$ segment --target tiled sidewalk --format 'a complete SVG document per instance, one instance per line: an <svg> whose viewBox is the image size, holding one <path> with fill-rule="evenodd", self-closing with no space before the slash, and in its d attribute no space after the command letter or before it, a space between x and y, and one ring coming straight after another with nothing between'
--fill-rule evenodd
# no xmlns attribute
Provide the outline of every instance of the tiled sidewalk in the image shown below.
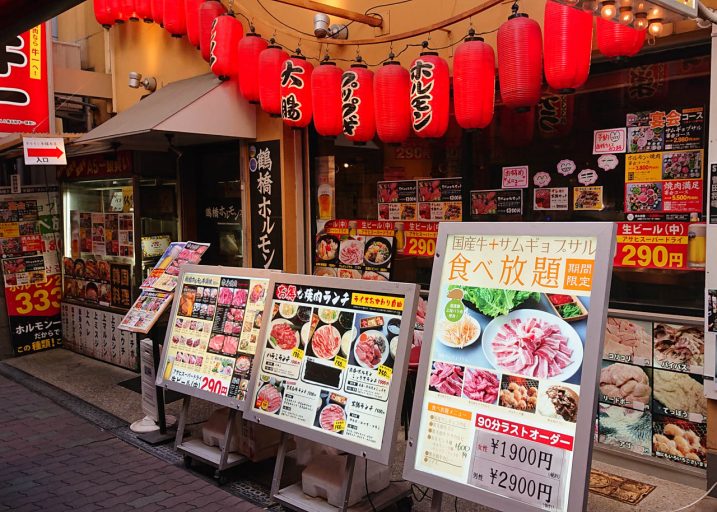
<svg viewBox="0 0 717 512"><path fill-rule="evenodd" d="M0 376L0 510L27 511L42 510L53 511L74 510L79 512L100 510L123 511L140 510L144 512L167 510L175 512L198 510L230 510L234 512L257 511L261 509L180 468L163 461L132 446L45 398L5 378Z"/></svg>

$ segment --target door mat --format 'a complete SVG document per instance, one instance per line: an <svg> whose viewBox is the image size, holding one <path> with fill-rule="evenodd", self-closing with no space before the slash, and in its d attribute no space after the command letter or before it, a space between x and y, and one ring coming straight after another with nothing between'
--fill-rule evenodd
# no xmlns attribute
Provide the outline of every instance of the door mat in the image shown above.
<svg viewBox="0 0 717 512"><path fill-rule="evenodd" d="M141 394L141 377L137 377L121 382L120 381L117 385L139 394ZM166 390L165 388L164 392L165 400L165 405L182 399L185 396L172 390Z"/></svg>
<svg viewBox="0 0 717 512"><path fill-rule="evenodd" d="M613 499L626 504L634 505L638 504L654 490L655 486L593 469L591 470L589 488L591 492Z"/></svg>

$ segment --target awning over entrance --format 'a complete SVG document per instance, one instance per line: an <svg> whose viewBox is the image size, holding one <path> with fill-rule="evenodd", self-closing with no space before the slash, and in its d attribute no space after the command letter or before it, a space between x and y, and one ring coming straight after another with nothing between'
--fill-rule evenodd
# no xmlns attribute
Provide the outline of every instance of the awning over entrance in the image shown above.
<svg viewBox="0 0 717 512"><path fill-rule="evenodd" d="M255 107L242 98L234 81L221 82L214 75L208 74L172 83L147 96L131 108L117 115L75 141L68 150L73 155L109 147L128 149L163 150L170 146L182 146L216 142L236 138L256 138L256 118Z"/></svg>

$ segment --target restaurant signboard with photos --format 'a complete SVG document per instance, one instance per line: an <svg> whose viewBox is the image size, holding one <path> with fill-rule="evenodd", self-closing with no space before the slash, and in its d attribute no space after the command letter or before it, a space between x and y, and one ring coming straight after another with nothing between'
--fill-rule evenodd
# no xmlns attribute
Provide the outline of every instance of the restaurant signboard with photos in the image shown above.
<svg viewBox="0 0 717 512"><path fill-rule="evenodd" d="M246 419L359 456L384 464L390 462L401 405L418 297L418 286L414 284L366 281L327 277L274 274L270 282L256 356L258 366L251 375L250 401L244 415Z"/></svg>
<svg viewBox="0 0 717 512"><path fill-rule="evenodd" d="M403 478L495 509L522 512L541 510L576 512L585 509L594 427L594 408L604 332L615 229L612 223L490 223L441 224L432 278L425 335L418 376Z"/></svg>
<svg viewBox="0 0 717 512"><path fill-rule="evenodd" d="M244 401L255 354L270 271L259 269L216 267L187 264L182 266L166 334L162 356L157 377L157 385L169 389L228 407L244 410Z"/></svg>

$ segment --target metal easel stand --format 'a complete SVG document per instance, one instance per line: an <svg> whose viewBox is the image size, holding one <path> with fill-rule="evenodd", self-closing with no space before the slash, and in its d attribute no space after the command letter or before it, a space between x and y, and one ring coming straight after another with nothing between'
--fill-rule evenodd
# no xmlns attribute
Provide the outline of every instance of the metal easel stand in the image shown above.
<svg viewBox="0 0 717 512"><path fill-rule="evenodd" d="M284 488L280 489L285 460L288 449L289 435L282 432L280 445L277 455L270 493L274 500L289 509L297 511L312 512L371 512L375 510L382 510L394 504L398 504L398 510L402 512L411 510L411 489L409 483L392 483L386 488L376 493L370 493L371 502L365 498L354 506L348 507L350 489L354 475L356 456L348 453L346 464L346 476L341 489L343 500L342 507L335 507L322 498L306 496L303 491L301 482L295 483Z"/></svg>
<svg viewBox="0 0 717 512"><path fill-rule="evenodd" d="M218 481L219 485L227 484L227 477L223 472L228 469L234 467L247 461L247 458L236 453L230 453L229 449L235 428L237 410L230 408L228 419L223 439L218 447L206 445L201 439L192 439L184 441L184 433L190 404L191 396L185 395L178 424L174 448L179 452L183 454L185 467L189 468L195 460L215 468L214 478Z"/></svg>
<svg viewBox="0 0 717 512"><path fill-rule="evenodd" d="M158 424L159 429L138 435L137 438L153 446L168 443L175 437L175 433L167 428L167 419L165 409L164 391L162 387L155 385ZM158 335L157 328L155 325L150 332L152 343L152 351L154 370L154 376L159 371L159 367L161 356L159 348L160 344L157 340L162 339Z"/></svg>

